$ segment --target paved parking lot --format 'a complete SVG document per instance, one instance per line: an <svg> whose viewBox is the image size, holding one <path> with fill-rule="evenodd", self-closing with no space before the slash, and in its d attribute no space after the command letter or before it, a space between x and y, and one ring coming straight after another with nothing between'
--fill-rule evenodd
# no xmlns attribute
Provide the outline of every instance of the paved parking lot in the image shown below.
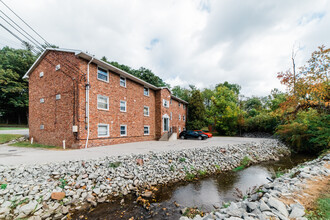
<svg viewBox="0 0 330 220"><path fill-rule="evenodd" d="M0 130L0 134L13 134L28 135L29 133L29 129L18 129L16 130Z"/></svg>
<svg viewBox="0 0 330 220"><path fill-rule="evenodd" d="M176 150L192 148L201 148L209 146L223 146L229 144L236 144L252 142L258 142L265 139L259 138L224 137L214 137L209 139L200 141L201 140L188 140L166 141L150 141L121 144L75 150L51 150L31 148L15 147L4 145L0 145L0 164L7 165L30 164L42 164L50 162L55 162L85 159L94 159L106 156L114 156L144 153L148 153L150 151L158 152L172 150Z"/></svg>

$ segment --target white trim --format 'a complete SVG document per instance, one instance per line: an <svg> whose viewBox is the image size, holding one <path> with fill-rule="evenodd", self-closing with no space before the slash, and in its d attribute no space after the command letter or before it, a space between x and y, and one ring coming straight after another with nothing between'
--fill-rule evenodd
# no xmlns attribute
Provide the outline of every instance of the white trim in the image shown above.
<svg viewBox="0 0 330 220"><path fill-rule="evenodd" d="M41 124L40 126L40 130L44 130L44 124Z"/></svg>
<svg viewBox="0 0 330 220"><path fill-rule="evenodd" d="M181 114L179 114L179 121L181 121Z"/></svg>
<svg viewBox="0 0 330 220"><path fill-rule="evenodd" d="M97 129L98 133L98 137L108 137L110 136L109 128L109 124L105 124L99 123L98 126L98 131ZM107 134L103 136L103 135L100 136L99 133L99 126L107 126Z"/></svg>
<svg viewBox="0 0 330 220"><path fill-rule="evenodd" d="M44 98L40 98L40 103L44 103L45 102Z"/></svg>
<svg viewBox="0 0 330 220"><path fill-rule="evenodd" d="M147 126L148 130L148 134L143 133L145 134L143 135L147 135L145 136L150 135L150 126L148 125L144 125L143 131L144 133L144 130Z"/></svg>
<svg viewBox="0 0 330 220"><path fill-rule="evenodd" d="M144 106L143 110L144 116L150 116L150 108L148 106ZM148 114L145 114L145 113L144 109L147 108L148 110Z"/></svg>
<svg viewBox="0 0 330 220"><path fill-rule="evenodd" d="M149 97L150 95L150 91L148 87L144 87L143 93L145 97L146 96ZM147 89L148 93L147 96L145 93L145 89Z"/></svg>
<svg viewBox="0 0 330 220"><path fill-rule="evenodd" d="M120 125L120 136L127 136L127 125ZM125 127L125 134L121 134L121 128L122 126Z"/></svg>
<svg viewBox="0 0 330 220"><path fill-rule="evenodd" d="M165 99L163 99L163 106L167 108L169 108L169 101ZM167 106L165 106L165 103L167 103Z"/></svg>
<svg viewBox="0 0 330 220"><path fill-rule="evenodd" d="M120 76L120 86L126 88L127 82L126 77L122 76ZM122 84L121 86L121 81L122 77L125 81L124 80L125 84L124 87Z"/></svg>
<svg viewBox="0 0 330 220"><path fill-rule="evenodd" d="M60 100L61 98L61 94L56 94L55 98L56 100Z"/></svg>
<svg viewBox="0 0 330 220"><path fill-rule="evenodd" d="M120 112L128 112L127 111L127 101L121 100L120 101ZM123 111L121 108L121 103L124 102L125 104L125 110Z"/></svg>
<svg viewBox="0 0 330 220"><path fill-rule="evenodd" d="M97 97L97 109L100 110L109 110L109 97L107 96L102 95L98 94ZM99 97L102 97L107 99L106 105L107 103L107 108L100 108L98 105L99 101Z"/></svg>
<svg viewBox="0 0 330 220"><path fill-rule="evenodd" d="M44 72L40 72L39 75L40 79L41 78L44 76Z"/></svg>
<svg viewBox="0 0 330 220"><path fill-rule="evenodd" d="M97 80L109 83L110 74L108 70L102 67L98 66L97 67ZM98 76L98 72L99 68L106 71L108 76L107 75L107 80L100 79Z"/></svg>

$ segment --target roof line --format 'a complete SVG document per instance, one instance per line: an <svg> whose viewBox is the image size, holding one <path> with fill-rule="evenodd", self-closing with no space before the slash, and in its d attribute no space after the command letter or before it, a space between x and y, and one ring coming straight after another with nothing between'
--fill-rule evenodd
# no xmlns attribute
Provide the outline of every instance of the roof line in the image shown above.
<svg viewBox="0 0 330 220"><path fill-rule="evenodd" d="M104 66L105 66L109 69L114 71L121 75L125 76L130 79L147 87L156 90L167 89L170 93L172 98L177 99L177 100L182 102L188 104L188 102L177 97L173 95L172 96L172 91L167 87L158 87L151 84L139 78L108 63L102 60L95 58L94 57L93 63L99 63ZM34 70L41 61L46 55L49 51L56 51L73 53L77 56L86 59L87 57L90 59L94 56L86 52L84 52L80 50L69 49L61 48L46 48L42 53L32 65L22 78L25 79L29 78L30 73Z"/></svg>

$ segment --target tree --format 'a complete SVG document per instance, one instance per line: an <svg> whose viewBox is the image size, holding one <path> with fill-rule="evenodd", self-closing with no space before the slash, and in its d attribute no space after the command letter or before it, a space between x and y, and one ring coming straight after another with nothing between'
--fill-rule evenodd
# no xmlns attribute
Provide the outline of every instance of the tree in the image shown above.
<svg viewBox="0 0 330 220"><path fill-rule="evenodd" d="M110 64L120 69L137 77L155 86L160 87L166 87L170 88L170 85L164 82L161 78L157 76L150 70L146 68L142 67L141 67L138 69L134 69L126 65L120 64L117 62L112 61L108 61L106 57L104 55L101 59L101 60Z"/></svg>
<svg viewBox="0 0 330 220"><path fill-rule="evenodd" d="M241 86L237 84L233 84L229 83L226 81L224 83L220 83L216 85L216 88L223 86L228 88L229 89L233 91L238 95L239 95L241 88Z"/></svg>
<svg viewBox="0 0 330 220"><path fill-rule="evenodd" d="M0 51L0 111L6 118L10 117L17 116L16 123L19 123L27 117L28 107L28 81L22 78L26 72L34 62L36 57L31 51L27 50L19 49L15 49L7 47L3 47Z"/></svg>
<svg viewBox="0 0 330 220"><path fill-rule="evenodd" d="M200 129L205 126L205 109L202 98L201 93L199 90L196 89L192 91L191 96L189 100L188 110L187 121L187 128L193 130Z"/></svg>
<svg viewBox="0 0 330 220"><path fill-rule="evenodd" d="M238 125L239 108L238 103L238 95L234 89L230 89L226 86L217 86L216 91L212 99L212 105L210 109L210 117L214 118L216 130L221 134L228 135L234 135L237 133Z"/></svg>
<svg viewBox="0 0 330 220"><path fill-rule="evenodd" d="M193 90L197 90L196 89L193 85L189 85L189 88L191 89L183 88L185 87L175 86L173 87L172 92L173 95L186 101L189 101L189 99Z"/></svg>

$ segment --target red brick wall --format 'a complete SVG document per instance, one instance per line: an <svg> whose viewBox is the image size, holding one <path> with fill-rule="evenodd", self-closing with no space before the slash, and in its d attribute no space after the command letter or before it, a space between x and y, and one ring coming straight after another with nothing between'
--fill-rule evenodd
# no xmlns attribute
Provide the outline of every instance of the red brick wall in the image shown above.
<svg viewBox="0 0 330 220"><path fill-rule="evenodd" d="M71 77L75 77L75 73L70 69L67 68L62 64L70 62L75 65L77 65L77 60L73 53L54 52L50 50L34 71L29 75L29 131L35 142L47 145L51 145L62 146L62 141L65 140L67 145L70 146L74 143L75 138L72 132L73 118L73 112L74 84ZM59 64L61 62L61 70L55 72L55 65ZM56 94L60 94L62 99L58 100L55 99ZM39 72L44 72L44 76L40 78ZM44 130L40 129L40 124L44 124ZM40 98L44 98L44 103L40 103Z"/></svg>
<svg viewBox="0 0 330 220"><path fill-rule="evenodd" d="M91 63L90 68L90 83L91 87L90 94L90 133L88 146L95 146L129 142L147 140L155 140L155 91L149 89L149 96L144 96L144 86L126 78L126 87L120 86L120 75L113 72L109 72L109 82L105 82L97 79L97 65ZM103 110L97 109L97 95L107 96L109 99L109 110ZM109 137L98 137L98 123L103 124L109 124L110 132ZM80 134L79 136L81 140L79 143L81 148L85 144L87 133L83 122L79 124L80 130ZM127 125L127 136L120 136L120 125ZM120 101L126 101L126 112L120 112ZM144 125L150 126L150 135L144 135ZM143 110L145 105L149 107L149 116L144 116ZM85 105L80 105L80 116L85 114ZM82 90L81 100L85 100L85 94ZM87 61L85 61L83 65L87 66Z"/></svg>
<svg viewBox="0 0 330 220"><path fill-rule="evenodd" d="M170 120L170 127L180 127L182 131L185 126L185 122L182 115L186 115L186 108L185 110L182 103L180 107L177 101L173 99L168 109L163 106L163 99L166 99L170 104L171 96L170 91L166 89L156 90L149 89L149 96L144 96L144 86L126 78L126 87L120 86L120 75L109 71L109 82L101 81L97 79L97 64L90 64L90 102L89 106L90 114L90 133L88 147L138 141L155 140L160 138L163 133L163 123L162 116L166 114L169 116L172 111L172 120ZM86 117L85 100L86 99L85 92L86 79L87 65L88 61L76 57L73 53L50 51L31 74L29 78L29 89L30 103L29 107L30 115L30 135L38 143L50 145L62 146L62 141L65 140L68 148L82 148L85 146L87 134L85 118ZM101 110L97 108L97 94L109 97L109 110ZM103 124L109 124L110 132L109 137L98 137L98 123ZM127 125L127 136L120 136L120 125ZM126 101L127 108L125 113L120 111L120 100ZM150 135L144 135L144 125L150 126ZM144 116L144 106L149 106L149 116ZM78 126L78 133L74 134L71 129L74 124ZM61 71L55 71L55 65L61 64ZM55 94L61 94L61 100L55 100ZM42 70L45 76L40 79L39 74ZM46 103L40 104L40 98L44 98ZM40 124L44 124L44 130L40 130ZM179 120L179 114L181 114L181 120Z"/></svg>

